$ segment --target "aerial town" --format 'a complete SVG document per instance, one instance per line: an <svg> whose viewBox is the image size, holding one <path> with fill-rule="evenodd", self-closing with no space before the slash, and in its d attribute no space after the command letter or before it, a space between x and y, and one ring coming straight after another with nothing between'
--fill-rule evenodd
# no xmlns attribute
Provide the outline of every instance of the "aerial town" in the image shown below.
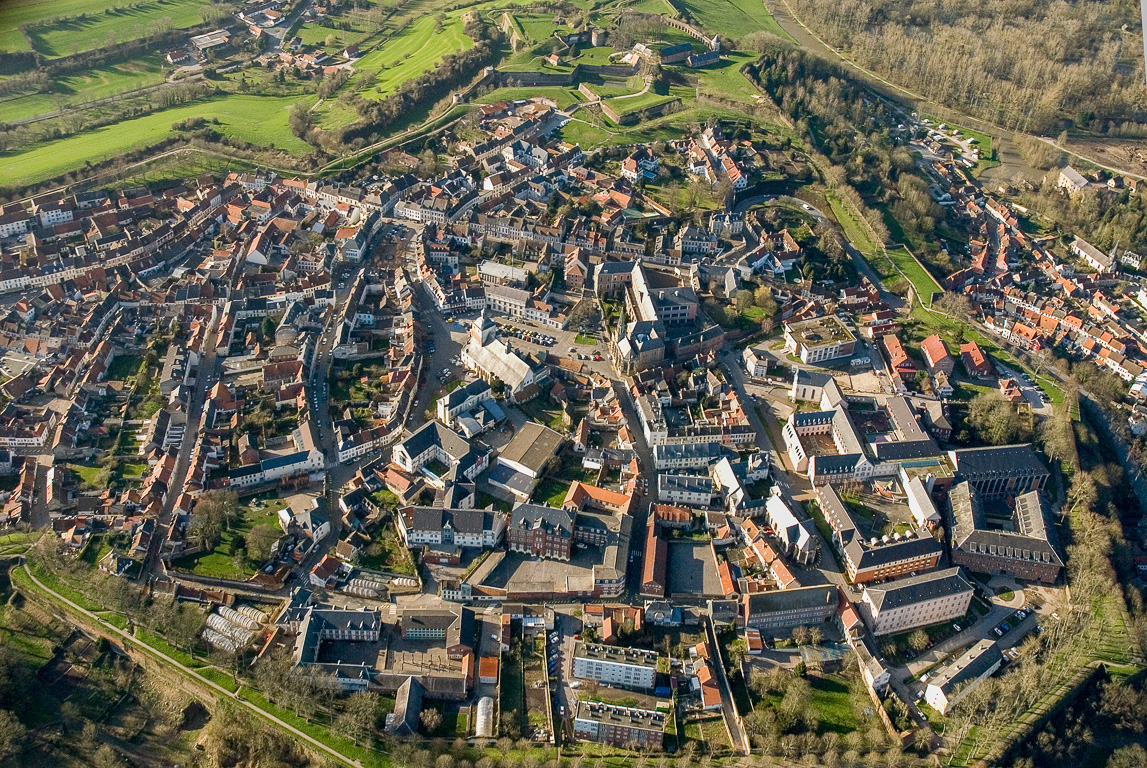
<svg viewBox="0 0 1147 768"><path fill-rule="evenodd" d="M50 704L22 713L19 694L0 693L0 764L26 765L559 766L715 761L725 765L1042 765L1086 706L1111 727L1110 744L1093 734L1058 753L1097 766L1142 738L1108 703L1119 684L1143 707L1147 502L1147 269L1136 247L1078 213L1123 223L1136 216L1147 177L1070 155L1026 181L1002 176L993 137L861 85L840 85L841 118L827 118L793 86L816 67L766 44L751 56L701 11L676 16L642 1L638 19L595 12L578 32L558 9L436 17L435 34L486 26L516 54L543 40L536 72L504 63L458 82L446 120L404 142L380 141L311 173L257 160L181 173L117 171L116 181L36 188L0 204L0 546L5 586L0 638L7 666L30 665ZM354 31L342 3L257 3L202 18L163 58L173 71L292 72L332 84L309 115L363 67L369 35L316 37L311 28ZM729 111L705 78L752 90L752 105ZM833 145L846 118L849 143L888 150L886 163ZM588 131L607 125L637 140L598 142ZM892 195L873 193L867 174L887 174ZM51 34L43 22L19 27L34 42Z"/></svg>

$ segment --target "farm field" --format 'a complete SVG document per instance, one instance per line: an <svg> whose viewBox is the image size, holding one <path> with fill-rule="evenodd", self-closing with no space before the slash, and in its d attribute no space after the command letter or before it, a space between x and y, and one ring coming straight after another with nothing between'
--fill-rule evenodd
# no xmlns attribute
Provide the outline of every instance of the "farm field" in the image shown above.
<svg viewBox="0 0 1147 768"><path fill-rule="evenodd" d="M477 103L490 104L499 101L505 101L522 100L537 97L549 98L557 104L559 109L564 109L584 100L582 94L575 89L555 86L549 87L519 88L500 88L490 92L476 100Z"/></svg>
<svg viewBox="0 0 1147 768"><path fill-rule="evenodd" d="M356 44L377 30L377 25L373 22L361 11L354 11L305 23L296 32L304 47L319 46L329 54L339 53L349 45ZM334 43L327 46L326 41L329 36L334 36Z"/></svg>
<svg viewBox="0 0 1147 768"><path fill-rule="evenodd" d="M0 114L4 120L19 120L58 110L61 106L78 105L128 92L163 82L165 74L158 55L152 55L145 58L133 59L64 76L54 80L54 93L36 93L0 100Z"/></svg>
<svg viewBox="0 0 1147 768"><path fill-rule="evenodd" d="M263 145L271 145L299 155L307 152L309 146L290 133L287 122L287 110L300 99L296 96L280 97L266 97L242 95L228 95L161 111L17 151L0 153L0 176L9 184L30 184L68 171L81 166L87 161L99 161L160 141L169 134L172 123L192 117L220 120L219 130L228 136Z"/></svg>
<svg viewBox="0 0 1147 768"><path fill-rule="evenodd" d="M774 19L760 0L675 0L683 10L687 10L704 30L709 33L716 32L737 39L753 31L764 30L786 39L791 39Z"/></svg>
<svg viewBox="0 0 1147 768"><path fill-rule="evenodd" d="M27 50L27 46L18 30L19 25L32 21L66 15L89 14L85 19L75 19L32 30L33 46L36 51L50 58L60 57L129 41L146 35L160 24L179 29L203 22L202 9L211 5L203 0L156 0L128 9L106 12L107 4L76 0L72 2L66 2L38 3L33 17L31 10L21 13L26 6L8 8L6 3L3 26L0 26L0 42L8 40L7 30L14 27L21 44L16 50Z"/></svg>
<svg viewBox="0 0 1147 768"><path fill-rule="evenodd" d="M381 99L395 92L404 83L432 68L436 63L450 54L471 48L474 42L464 34L461 19L457 18L447 22L441 32L434 32L435 20L432 16L423 16L379 48L363 57L354 66L361 73L354 78L372 78L375 85L361 92L364 97Z"/></svg>

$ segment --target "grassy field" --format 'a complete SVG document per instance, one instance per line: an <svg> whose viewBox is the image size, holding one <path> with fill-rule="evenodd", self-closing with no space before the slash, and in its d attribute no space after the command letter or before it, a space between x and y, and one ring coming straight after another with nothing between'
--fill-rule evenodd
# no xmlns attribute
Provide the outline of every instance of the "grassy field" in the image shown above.
<svg viewBox="0 0 1147 768"><path fill-rule="evenodd" d="M725 53L720 63L691 71L700 79L699 91L747 103L755 103L760 94L756 87L739 71L741 67L755 59L754 55L742 52Z"/></svg>
<svg viewBox="0 0 1147 768"><path fill-rule="evenodd" d="M299 29L297 34L301 39L304 46L317 46L332 54L340 52L350 45L358 43L377 30L375 26L362 12L352 12L305 23ZM329 36L334 36L334 43L327 46L326 41ZM351 27L348 29L339 28L344 25Z"/></svg>
<svg viewBox="0 0 1147 768"><path fill-rule="evenodd" d="M67 172L89 161L95 162L158 142L169 135L172 123L191 117L216 118L220 121L219 130L229 136L262 145L270 145L297 154L304 154L310 147L290 133L287 123L287 110L297 101L298 97L266 97L242 95L227 95L158 112L17 151L0 153L0 175L8 184L29 184Z"/></svg>
<svg viewBox="0 0 1147 768"><path fill-rule="evenodd" d="M565 24L556 24L552 14L515 14L514 18L520 28L528 38L536 42L542 42L552 38L554 32L561 32L565 33L572 32L572 28Z"/></svg>
<svg viewBox="0 0 1147 768"><path fill-rule="evenodd" d="M703 123L711 117L745 120L745 114L733 110L706 106L694 106L661 118L650 120L643 124L623 128L600 116L594 116L584 110L580 110L575 117L560 130L560 139L573 143L579 143L583 150L604 146L679 139L681 135L681 126L690 122Z"/></svg>
<svg viewBox="0 0 1147 768"><path fill-rule="evenodd" d="M589 83L588 87L601 98L605 99L638 93L644 88L644 80L639 76L634 76L625 80L606 80L603 84Z"/></svg>
<svg viewBox="0 0 1147 768"><path fill-rule="evenodd" d="M0 13L0 51L27 51L29 48L18 28L22 25L56 17L84 14L102 14L108 3L104 0L55 0L48 2L41 0L6 0ZM206 5L206 0L199 0L198 5Z"/></svg>
<svg viewBox="0 0 1147 768"><path fill-rule="evenodd" d="M591 65L607 65L611 63L610 54L615 53L614 48L608 46L591 47L579 48L579 55L573 60L580 64Z"/></svg>
<svg viewBox="0 0 1147 768"><path fill-rule="evenodd" d="M125 42L154 33L159 24L178 29L192 26L204 21L200 11L211 4L203 0L154 0L129 9L105 11L107 4L87 2L39 3L37 17L40 19L87 12L86 18L67 21L33 30L34 49L47 57L59 57ZM23 7L18 7L10 14L5 2L4 22L0 26L0 43L8 38L3 34L10 24L15 27L32 19L14 22L13 17L20 18ZM78 10L66 10L75 5Z"/></svg>
<svg viewBox="0 0 1147 768"><path fill-rule="evenodd" d="M695 96L695 89L685 86L669 85L659 81L644 94L630 98L616 98L608 100L608 105L619 114L626 114L653 107L678 98L683 102Z"/></svg>
<svg viewBox="0 0 1147 768"><path fill-rule="evenodd" d="M216 578L225 578L245 580L254 575L255 569L246 561L237 565L233 557L232 548L237 537L244 536L257 525L264 524L278 527L277 511L286 507L286 502L279 499L270 499L260 510L246 505L237 526L224 532L219 543L214 551L195 554L175 562L176 568L190 571L201 576Z"/></svg>
<svg viewBox="0 0 1147 768"><path fill-rule="evenodd" d="M893 262L904 274L912 284L921 302L930 307L933 293L942 293L943 290L936 280L903 248L895 248L887 251L889 257Z"/></svg>
<svg viewBox="0 0 1147 768"><path fill-rule="evenodd" d="M538 484L534 491L533 498L537 503L541 503L556 508L560 508L569 489L569 483L565 483L557 480L547 478Z"/></svg>
<svg viewBox="0 0 1147 768"><path fill-rule="evenodd" d="M490 104L499 101L506 101L521 100L536 97L544 97L552 100L557 104L559 109L564 109L585 99L577 89L553 86L553 87L519 88L499 88L477 99L477 103Z"/></svg>
<svg viewBox="0 0 1147 768"><path fill-rule="evenodd" d="M679 6L688 11L706 32L717 32L737 39L753 31L764 30L786 39L791 39L774 19L760 0L677 0Z"/></svg>
<svg viewBox="0 0 1147 768"><path fill-rule="evenodd" d="M314 117L317 124L326 129L338 128L354 122L359 119L358 113L352 108L336 100L326 100L310 112Z"/></svg>
<svg viewBox="0 0 1147 768"><path fill-rule="evenodd" d="M440 32L434 32L435 18L424 15L379 48L360 59L356 66L360 73L356 78L372 78L373 86L361 92L367 98L383 98L395 92L401 85L428 70L448 55L472 47L473 41L464 34L460 17L448 22Z"/></svg>

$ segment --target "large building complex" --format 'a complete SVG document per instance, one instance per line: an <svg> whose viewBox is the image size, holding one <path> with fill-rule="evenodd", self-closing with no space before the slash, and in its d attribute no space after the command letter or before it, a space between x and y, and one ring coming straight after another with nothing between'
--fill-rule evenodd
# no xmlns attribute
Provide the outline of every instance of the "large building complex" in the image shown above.
<svg viewBox="0 0 1147 768"><path fill-rule="evenodd" d="M901 576L935 567L943 554L943 548L927 530L914 530L900 533L865 536L859 529L843 500L831 485L818 486L817 492L822 511L833 532L833 542L844 559L849 580L858 583Z"/></svg>
<svg viewBox="0 0 1147 768"><path fill-rule="evenodd" d="M1046 507L1038 491L1031 491L1015 498L1013 513L1006 517L989 518L985 508L985 501L971 481L961 481L952 486L949 493L949 518L952 554L952 562L979 573L1002 573L1052 584L1058 579L1064 564L1059 552L1053 523L1048 519Z"/></svg>

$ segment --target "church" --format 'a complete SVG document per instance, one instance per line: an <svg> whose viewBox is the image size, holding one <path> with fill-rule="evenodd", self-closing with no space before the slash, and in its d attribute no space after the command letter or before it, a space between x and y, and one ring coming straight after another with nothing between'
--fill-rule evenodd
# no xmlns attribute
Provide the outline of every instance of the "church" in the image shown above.
<svg viewBox="0 0 1147 768"><path fill-rule="evenodd" d="M465 367L484 380L492 384L496 380L502 381L506 388L505 395L514 402L525 402L540 394L540 385L546 374L543 368L530 355L512 349L509 343L499 338L499 327L483 311L472 326L470 339L462 354L462 361Z"/></svg>

